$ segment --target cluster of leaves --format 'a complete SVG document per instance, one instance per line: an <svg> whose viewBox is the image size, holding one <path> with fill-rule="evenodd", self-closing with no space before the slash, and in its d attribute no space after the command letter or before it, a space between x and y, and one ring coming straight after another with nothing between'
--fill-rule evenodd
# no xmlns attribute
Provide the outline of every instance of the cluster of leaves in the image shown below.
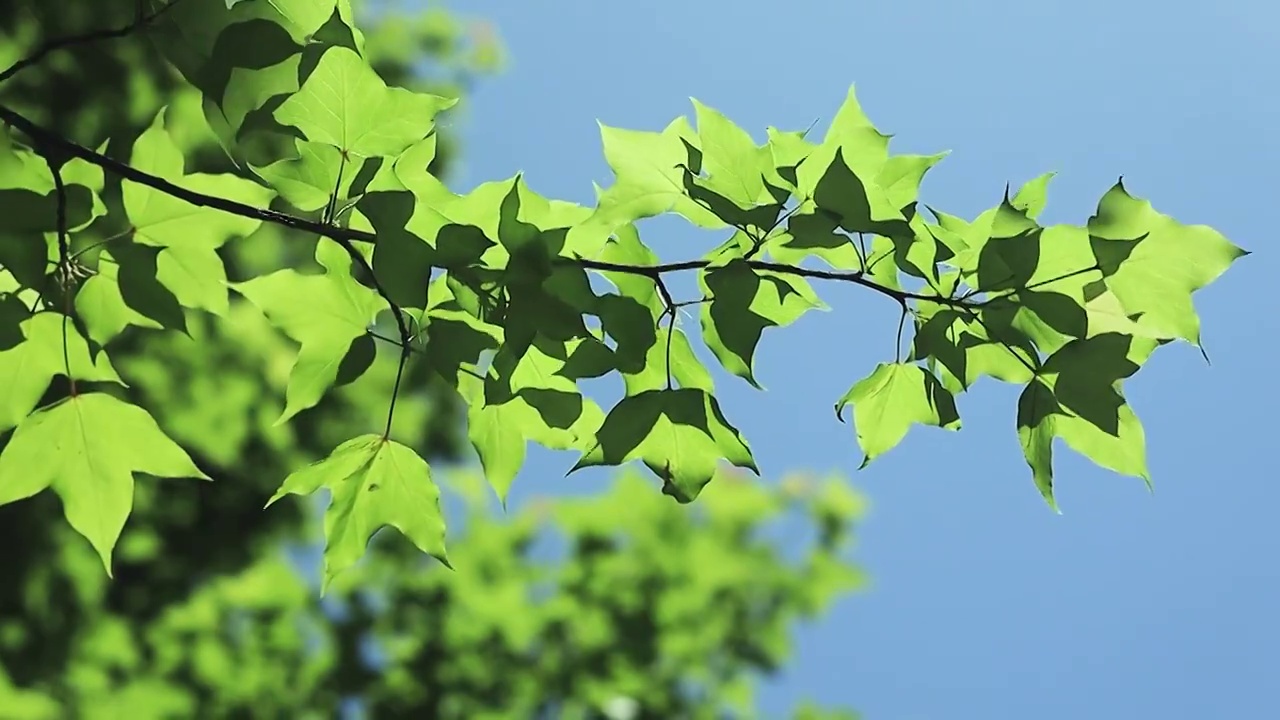
<svg viewBox="0 0 1280 720"><path fill-rule="evenodd" d="M368 560L336 580L327 596L331 620L315 612L316 594L281 555L267 555L239 571L213 580L159 614L139 637L121 617L94 614L91 632L73 648L68 673L25 688L12 687L0 672L0 718L43 718L332 717L335 708L354 699L365 717L498 718L556 717L607 720L755 717L754 675L775 672L789 653L791 624L821 614L838 595L863 585L862 573L848 561L852 526L862 515L863 501L840 479L789 478L771 486L727 472L692 513L653 492L636 473L624 473L597 498L533 505L496 519L483 478L455 473L447 485L461 502L464 539L455 555L466 573L431 567L405 543L372 542ZM69 541L63 548L78 564L74 589L87 599L101 599L111 590L89 549ZM11 636L48 620L49 608L35 607L0 624L0 635ZM852 715L801 705L795 718L841 720ZM780 532L789 535L785 553L776 539ZM27 676L27 667L16 665L14 675ZM795 537L798 521L808 537Z"/></svg>
<svg viewBox="0 0 1280 720"><path fill-rule="evenodd" d="M385 418L398 353L381 353L358 380L327 393L318 405L278 426L296 348L253 306L233 293L224 316L184 309L187 334L128 326L110 339L110 360L129 387L107 386L113 395L145 408L215 483L137 482L131 513L111 559L115 581L107 582L96 552L61 519L63 509L52 492L0 507L0 542L13 550L0 565L0 718L120 717L329 717L357 705L369 716L528 718L546 706L595 718L754 717L725 707L741 705L759 672L770 672L786 661L788 627L857 582L838 549L859 504L834 480L803 493L762 491L728 475L696 507L707 514L679 512L628 475L593 500L493 519L473 476L458 477L468 506L453 519L464 527L459 572L443 572L390 532L372 542L367 561L343 576L323 599L315 597L311 556L323 546L316 503L278 503L265 513L261 506L288 472ZM67 136L119 138L123 152L165 105L164 130L182 151L188 171L254 177L251 169L231 167L204 120L198 91L170 81L169 65L136 33L103 45L70 46L0 85L0 103ZM468 26L439 11L365 15L367 59L385 81L454 96L491 51L470 51L460 38ZM31 1L0 6L0 69L50 38L130 23L134 4ZM422 361L432 346L428 341L406 369L392 432L438 467L459 455L459 427L450 395L433 390ZM217 248L229 278L242 279L310 259L305 234L264 223L250 237ZM102 198L111 210L74 236L78 248L128 234L120 194L108 175ZM501 662L484 661L515 606L535 628L519 637L553 649L561 664L552 668L522 643L509 644ZM656 648L681 647L684 678L668 665L642 671ZM430 172L446 175L454 143L442 135ZM610 586L581 582L586 556L612 578ZM551 631L565 617L592 616L591 632ZM591 520L617 526L616 542L604 549ZM719 607L750 614L753 625L710 617ZM848 717L801 705L796 720ZM750 558L763 575L716 572ZM606 591L630 598L643 593L649 614ZM57 377L44 400L60 398L67 388ZM820 543L805 551L794 540L816 533ZM701 549L686 564L679 556L692 541ZM408 72L427 66L426 80ZM454 478L444 472L446 499Z"/></svg>
<svg viewBox="0 0 1280 720"><path fill-rule="evenodd" d="M365 58L365 39L346 0L153 1L132 29L149 33L174 68L203 95L203 115L225 152L257 179L189 172L159 113L123 160L65 137L0 104L0 117L11 129L0 152L6 211L1 366L12 380L3 403L4 429L17 426L0 459L0 504L54 489L72 526L88 538L107 565L132 501L132 473L204 478L183 449L167 438L146 412L112 394L123 381L107 357L113 339L126 325L187 333L187 311L225 315L231 291L244 297L299 346L279 423L288 421L370 368L379 341L398 347L399 361L385 425L340 443L327 457L287 476L275 497L332 489L326 520L325 583L357 560L374 530L393 525L422 550L448 563L438 489L418 451L392 437L396 403L411 354L466 403L469 435L491 484L504 497L530 441L580 454L573 469L641 460L681 502L696 498L723 462L755 471L749 444L721 412L711 375L675 321L678 307L698 304L702 339L727 371L757 386L752 360L765 328L785 326L822 304L810 280L854 283L895 300L914 329L910 355L880 364L836 403L837 414L850 404L866 463L898 444L913 424L959 428L954 397L984 375L1025 386L1017 410L1019 436L1038 488L1052 504L1051 447L1056 436L1106 468L1147 478L1142 430L1120 387L1161 344L1200 339L1192 295L1245 253L1208 227L1182 225L1115 184L1084 226L1038 224L1049 176L1037 178L971 222L924 206L916 197L922 177L943 156L893 155L850 91L822 140L771 128L762 145L714 109L695 103L696 128L682 117L656 133L602 127L604 153L617 178L590 207L540 197L518 176L456 195L429 171L437 141L434 119L454 101L385 84ZM240 281L229 281L217 249L267 222L312 234L319 274L286 268ZM666 212L730 237L699 259L661 264L640 238L636 222ZM76 237L104 215L104 173L121 180L127 235L81 248ZM607 412L579 391L579 381L618 374L625 394ZM697 272L702 297L676 300L663 278L680 271ZM58 374L70 380L52 403L39 403ZM292 140L294 155L270 157L281 136Z"/></svg>

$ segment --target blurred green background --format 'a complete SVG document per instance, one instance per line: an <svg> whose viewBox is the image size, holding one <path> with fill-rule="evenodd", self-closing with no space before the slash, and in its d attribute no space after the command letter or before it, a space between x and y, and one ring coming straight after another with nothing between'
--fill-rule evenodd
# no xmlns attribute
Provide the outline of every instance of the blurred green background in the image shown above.
<svg viewBox="0 0 1280 720"><path fill-rule="evenodd" d="M852 526L862 513L862 499L838 478L771 480L725 473L692 507L679 506L638 473L624 472L591 498L541 501L502 511L474 467L457 398L412 370L397 408L395 437L425 454L445 486L453 572L448 571L393 534L376 535L365 562L339 577L323 599L317 581L321 505L295 499L262 507L288 472L381 423L394 372L394 356L382 353L368 373L280 428L272 425L281 408L294 348L251 307L235 298L225 321L190 314L191 338L130 327L112 347L112 359L130 383L131 400L149 409L215 482L142 480L108 581L90 545L67 525L51 492L0 509L0 718L611 718L753 718L753 686L787 661L794 623L822 612L839 595L859 588L863 577L849 558ZM188 155L188 171L234 172L203 120L198 93L186 88L145 39L127 39L59 52L0 88L0 101L88 146L104 143L120 158L163 105L169 131ZM444 124L433 172L447 179L461 148L448 127L465 120L467 89L502 67L502 49L494 28L435 7L407 11L353 1L363 20L371 62L388 83L463 98ZM0 67L27 53L45 38L123 25L133 19L133 1L10 0L0 5ZM310 262L310 247L265 225L251 237L222 249L231 281ZM852 718L852 711L821 709L796 699L795 718ZM127 230L111 214L86 232L106 237ZM119 189L109 178L105 200L118 209Z"/></svg>

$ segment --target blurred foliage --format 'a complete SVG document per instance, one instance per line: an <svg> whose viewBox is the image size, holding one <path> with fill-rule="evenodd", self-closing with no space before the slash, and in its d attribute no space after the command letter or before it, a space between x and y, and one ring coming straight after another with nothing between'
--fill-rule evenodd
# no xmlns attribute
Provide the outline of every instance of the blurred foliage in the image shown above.
<svg viewBox="0 0 1280 720"><path fill-rule="evenodd" d="M318 457L383 416L395 359L380 355L371 370L286 426L276 427L291 359L287 341L252 308L237 301L222 321L190 313L190 337L132 329L113 357L130 384L130 402L143 403L214 479L213 483L138 482L134 510L117 549L114 580L107 580L90 545L66 525L52 493L0 508L0 542L9 549L0 565L0 718L328 718L347 706L377 718L710 718L751 716L754 673L775 671L786 660L792 621L814 615L861 580L846 558L850 526L860 513L860 500L838 481L784 483L771 490L736 476L713 484L698 508L682 508L628 472L598 498L532 506L495 517L485 485L462 471L452 485L466 510L453 573L432 564L399 538L376 537L367 560L341 578L322 601L304 569L314 558L320 522L304 501L262 507L288 470ZM3 102L87 145L130 144L166 103L166 125L184 150L190 172L240 172L222 152L203 118L198 92L186 87L143 37L62 50L0 87ZM474 78L499 68L502 51L491 30L440 9L358 2L372 63L387 82L462 98ZM27 54L46 38L126 25L134 17L134 0L79 2L8 0L0 5L0 68ZM399 398L395 432L436 463L465 458L458 401L417 372ZM312 246L266 224L254 236L222 250L232 280L311 262ZM769 542L763 531L783 519L812 537L809 544ZM459 146L445 122L432 173L446 176ZM849 718L804 705L796 718ZM94 225L103 238L128 229ZM118 183L103 199L118 205Z"/></svg>

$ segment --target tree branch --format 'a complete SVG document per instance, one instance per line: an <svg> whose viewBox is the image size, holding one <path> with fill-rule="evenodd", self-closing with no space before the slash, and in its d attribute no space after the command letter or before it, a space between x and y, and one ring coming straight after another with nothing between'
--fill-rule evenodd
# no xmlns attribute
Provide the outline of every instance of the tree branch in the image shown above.
<svg viewBox="0 0 1280 720"><path fill-rule="evenodd" d="M98 166L125 179L144 185L199 206L217 209L233 214L320 235L332 239L342 245L371 277L376 291L390 303L365 259L350 243L354 241L376 243L376 234L354 229L338 227L272 210L253 207L236 201L189 190L162 178L149 174L67 139L56 133L33 122L7 107L0 105L0 119L21 131L37 143L53 147ZM860 271L828 271L753 259L744 261L754 269L771 271L801 277L849 282L866 287L901 302L909 299L924 300L954 307L969 306L962 300L937 295L897 290L872 282ZM705 268L712 263L708 260L693 260L649 266L613 263L583 258L558 257L555 261L570 263L583 268L632 274L656 279L667 273ZM393 305L398 323L404 325L397 307ZM405 343L410 340L405 327Z"/></svg>
<svg viewBox="0 0 1280 720"><path fill-rule="evenodd" d="M121 38L141 29L181 2L183 0L172 0L151 13L143 13L139 2L139 12L132 24L114 29L93 31L78 35L48 39L30 54L18 60L2 72L0 72L0 83L5 82L23 70L37 64L50 54L58 50L74 46L96 43L101 41Z"/></svg>
<svg viewBox="0 0 1280 720"><path fill-rule="evenodd" d="M258 208L232 200L189 190L164 179L139 170L63 137L58 133L36 124L10 108L0 105L0 120L16 128L31 138L37 151L47 153L51 150L82 159L117 175L201 207L208 207L241 216L313 233L333 240L341 246L358 266L368 274L373 288L388 305L394 317L403 345L409 345L412 337L400 306L393 301L375 274L371 265L354 245L353 241L376 242L376 236L370 233L325 224L266 209Z"/></svg>

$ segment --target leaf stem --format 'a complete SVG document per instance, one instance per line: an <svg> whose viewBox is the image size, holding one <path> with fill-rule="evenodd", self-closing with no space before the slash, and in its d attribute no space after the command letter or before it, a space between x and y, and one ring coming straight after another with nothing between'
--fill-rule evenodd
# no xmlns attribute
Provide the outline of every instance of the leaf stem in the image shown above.
<svg viewBox="0 0 1280 720"><path fill-rule="evenodd" d="M69 382L69 393L72 398L77 395L76 381L70 367L67 324L71 321L72 301L70 286L74 276L71 268L74 261L70 258L67 219L67 206L66 187L61 172L61 159L56 159L50 154L45 154L44 158L54 180L56 199L56 223L58 242L59 262L55 272L59 277L58 281L63 295L63 318L61 323L62 351L65 372Z"/></svg>
<svg viewBox="0 0 1280 720"><path fill-rule="evenodd" d="M135 230L131 225L130 227L89 245L71 254L70 259L76 260L86 253L114 241L127 236Z"/></svg>

